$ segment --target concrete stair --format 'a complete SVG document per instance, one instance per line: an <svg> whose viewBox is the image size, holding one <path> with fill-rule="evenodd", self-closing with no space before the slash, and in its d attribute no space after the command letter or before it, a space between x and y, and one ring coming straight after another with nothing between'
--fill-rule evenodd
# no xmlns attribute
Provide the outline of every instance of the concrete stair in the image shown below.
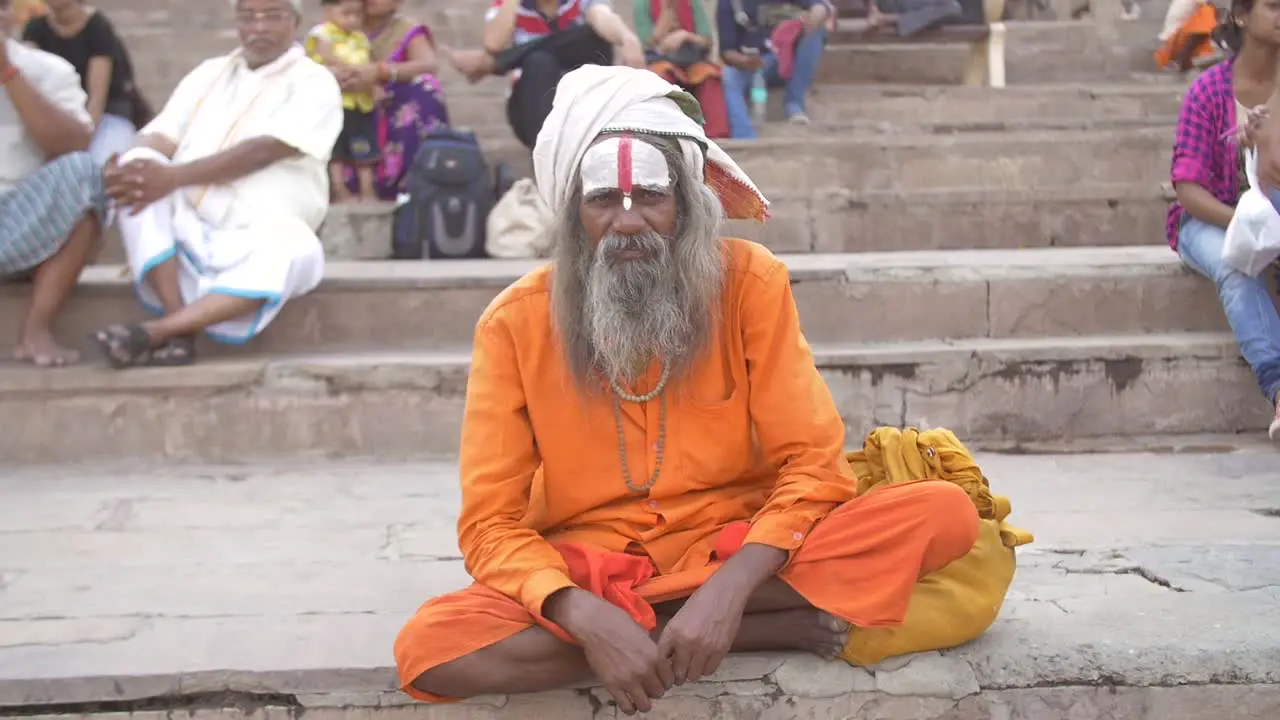
<svg viewBox="0 0 1280 720"><path fill-rule="evenodd" d="M775 218L766 226L732 222L728 232L763 242L787 262L806 334L854 445L875 425L948 426L980 453L978 462L1038 542L1020 552L1018 577L995 627L974 644L858 669L789 653L732 656L713 679L674 691L647 717L722 720L1047 720L1119 717L1135 720L1272 720L1280 715L1276 523L1280 474L1260 432L1270 415L1223 319L1212 284L1189 273L1163 243L1168 153L1184 81L1150 74L1150 44L1167 3L1145 3L1143 20L1117 30L1104 20L1009 22L1007 89L957 87L968 49L961 45L860 45L844 31L834 35L812 100L812 128L770 125L758 143L724 143L773 200ZM113 372L95 363L50 372L0 360L0 657L0 716L70 720L410 720L617 720L618 709L592 684L537 695L487 697L447 706L409 705L390 672L393 633L423 599L468 583L456 546L457 452L474 323L494 295L537 262L390 262L388 207L334 207L321 233L331 259L319 290L289 305L267 334L242 348L200 344L200 364ZM158 103L192 66L235 45L225 3L120 0L106 9L129 41L145 89ZM84 276L59 330L87 350L89 332L109 323L142 317L114 244ZM505 128L499 79L472 87L447 68L440 73L455 124L475 128L489 157L529 174L529 157ZM405 0L404 12L429 22L440 44L473 46L486 0ZM0 337L14 336L26 288L0 285ZM1094 0L1094 16L1114 15L1116 0Z"/></svg>
<svg viewBox="0 0 1280 720"><path fill-rule="evenodd" d="M943 425L974 441L1033 441L1118 435L1245 431L1265 427L1268 412L1236 350L1210 285L1183 268L1166 247L1115 247L786 255L803 325L853 438L877 424ZM0 419L0 455L26 464L78 458L189 459L214 462L277 454L398 457L455 453L473 325L492 297L536 261L456 262L334 262L318 291L288 306L269 332L243 349L201 345L205 361L193 367L115 372L93 366L50 372L14 365L0 368L0 397L11 411ZM102 267L90 269L62 328L70 338L85 337L98 326L141 315L119 268ZM0 298L0 335L14 332L20 292L10 287Z"/></svg>
<svg viewBox="0 0 1280 720"><path fill-rule="evenodd" d="M390 647L399 628L423 599L467 585L452 522L458 506L456 466L448 462L397 462L384 459L143 466L67 464L0 473L0 553L4 582L0 619L0 715L83 720L539 720L616 720L622 717L605 693L589 684L537 695L487 696L452 705L416 706L396 692ZM1012 496L1016 524L1036 532L1036 543L1020 550L1017 580L994 627L976 642L950 651L895 658L865 669L784 653L732 655L708 681L677 688L646 717L675 720L1040 720L1114 718L1129 720L1270 720L1280 711L1279 572L1276 561L1274 454L1257 447L1206 452L1235 438L1186 438L1132 446L1126 455L977 455L995 490Z"/></svg>

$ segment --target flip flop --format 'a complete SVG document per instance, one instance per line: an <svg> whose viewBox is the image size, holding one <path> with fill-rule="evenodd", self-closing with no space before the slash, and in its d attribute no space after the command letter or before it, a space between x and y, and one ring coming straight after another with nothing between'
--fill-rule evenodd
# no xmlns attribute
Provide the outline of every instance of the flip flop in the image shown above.
<svg viewBox="0 0 1280 720"><path fill-rule="evenodd" d="M95 332L90 336L112 368L121 369L146 365L152 356L151 335L140 324L136 324L113 325Z"/></svg>

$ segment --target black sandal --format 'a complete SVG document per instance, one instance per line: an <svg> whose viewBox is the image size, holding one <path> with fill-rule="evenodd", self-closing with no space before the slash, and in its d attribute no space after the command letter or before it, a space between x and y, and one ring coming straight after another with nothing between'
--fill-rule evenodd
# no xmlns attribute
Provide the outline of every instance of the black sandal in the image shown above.
<svg viewBox="0 0 1280 720"><path fill-rule="evenodd" d="M152 366L159 366L172 367L189 365L195 362L196 357L195 348L195 335L190 335L173 337L163 345L152 350L147 365Z"/></svg>
<svg viewBox="0 0 1280 720"><path fill-rule="evenodd" d="M151 335L139 324L127 324L123 325L113 325L93 333L91 337L113 369L118 369L147 365L152 356Z"/></svg>

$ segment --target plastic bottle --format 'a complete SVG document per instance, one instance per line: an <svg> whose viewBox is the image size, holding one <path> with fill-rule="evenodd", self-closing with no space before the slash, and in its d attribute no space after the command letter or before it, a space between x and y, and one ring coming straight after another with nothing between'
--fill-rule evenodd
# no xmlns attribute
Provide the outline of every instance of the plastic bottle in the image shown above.
<svg viewBox="0 0 1280 720"><path fill-rule="evenodd" d="M765 121L768 96L768 90L763 67L754 73L750 94L753 122L757 126L762 125Z"/></svg>

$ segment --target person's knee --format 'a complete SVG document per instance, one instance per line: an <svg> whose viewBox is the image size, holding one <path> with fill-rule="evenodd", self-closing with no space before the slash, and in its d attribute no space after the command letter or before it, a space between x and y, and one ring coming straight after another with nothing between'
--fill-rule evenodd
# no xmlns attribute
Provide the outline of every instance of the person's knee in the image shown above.
<svg viewBox="0 0 1280 720"><path fill-rule="evenodd" d="M463 699L493 693L495 684L492 680L499 671L493 662L486 668L476 661L476 654L472 653L432 668L422 673L411 682L412 687L420 692L440 698Z"/></svg>
<svg viewBox="0 0 1280 720"><path fill-rule="evenodd" d="M930 518L930 526L934 528L936 535L935 542L952 549L957 557L967 552L977 540L979 532L979 517L973 501L963 488L953 483L944 481L919 483L920 500L924 506L924 515Z"/></svg>
<svg viewBox="0 0 1280 720"><path fill-rule="evenodd" d="M164 164L172 164L171 159L163 153L153 148L152 147L135 147L120 155L117 162L122 165L137 160L143 160L152 161Z"/></svg>
<svg viewBox="0 0 1280 720"><path fill-rule="evenodd" d="M561 68L559 62L552 53L540 50L529 53L520 63L522 75L527 74L538 78L553 77L559 74Z"/></svg>

